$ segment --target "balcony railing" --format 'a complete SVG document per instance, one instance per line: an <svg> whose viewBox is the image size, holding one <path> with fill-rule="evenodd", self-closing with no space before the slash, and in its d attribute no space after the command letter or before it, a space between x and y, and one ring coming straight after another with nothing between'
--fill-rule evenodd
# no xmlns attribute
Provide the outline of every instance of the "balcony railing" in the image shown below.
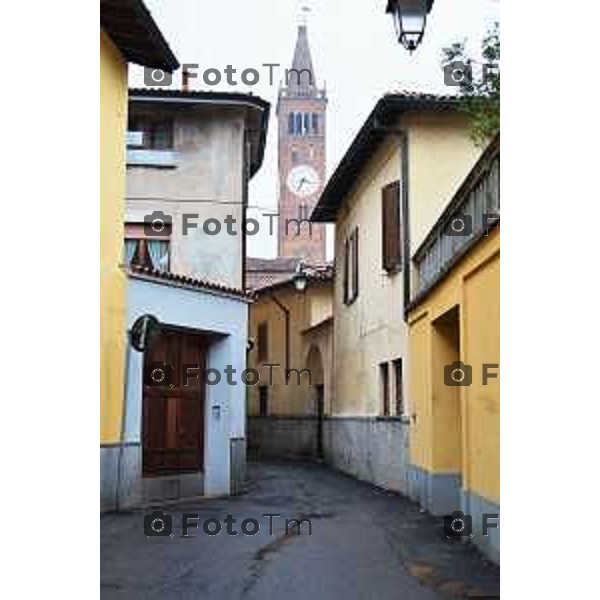
<svg viewBox="0 0 600 600"><path fill-rule="evenodd" d="M423 294L461 258L471 246L498 224L500 212L500 139L498 135L484 152L459 189L444 212L435 224L413 257L418 279L414 294L415 298Z"/></svg>

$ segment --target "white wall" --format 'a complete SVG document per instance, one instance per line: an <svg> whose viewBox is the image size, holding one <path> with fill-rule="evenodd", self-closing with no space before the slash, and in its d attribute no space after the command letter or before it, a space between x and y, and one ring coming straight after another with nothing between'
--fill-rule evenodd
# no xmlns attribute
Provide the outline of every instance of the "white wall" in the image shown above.
<svg viewBox="0 0 600 600"><path fill-rule="evenodd" d="M247 315L247 303L242 299L215 294L207 291L187 289L130 277L128 283L128 304L127 327L131 328L135 320L143 314L152 314L162 323L213 332L222 336L209 345L208 365L221 371L222 379L218 385L207 386L207 400L205 404L205 454L204 495L221 495L230 493L230 438L245 438L245 386L238 382L236 386L228 385L225 374L225 367L231 364L236 371L234 379L241 382L241 373L246 367ZM129 358L125 442L141 443L143 355L131 349Z"/></svg>

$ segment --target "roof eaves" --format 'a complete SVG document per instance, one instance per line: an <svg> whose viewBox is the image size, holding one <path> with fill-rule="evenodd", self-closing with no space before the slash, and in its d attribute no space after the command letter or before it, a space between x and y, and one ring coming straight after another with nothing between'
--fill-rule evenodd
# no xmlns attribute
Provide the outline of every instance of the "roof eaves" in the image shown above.
<svg viewBox="0 0 600 600"><path fill-rule="evenodd" d="M100 0L100 23L102 28L111 38L126 60L133 63L152 68L158 68L170 72L176 70L180 65L151 14L142 0Z"/></svg>
<svg viewBox="0 0 600 600"><path fill-rule="evenodd" d="M358 132L327 183L309 219L314 222L334 222L337 212L354 180L355 175L372 155L382 141L389 133L379 128L381 125L390 126L405 112L416 109L423 110L454 110L460 101L459 96L427 94L412 92L390 92L380 98Z"/></svg>

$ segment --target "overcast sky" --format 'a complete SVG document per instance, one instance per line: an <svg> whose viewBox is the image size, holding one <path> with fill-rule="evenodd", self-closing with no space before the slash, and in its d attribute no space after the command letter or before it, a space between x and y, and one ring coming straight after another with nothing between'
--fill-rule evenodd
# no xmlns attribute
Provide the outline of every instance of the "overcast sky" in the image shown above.
<svg viewBox="0 0 600 600"><path fill-rule="evenodd" d="M250 205L256 207L250 215L256 218L263 212L273 212L277 204L277 125L274 112L278 86L269 84L268 70L263 63L280 63L281 67L273 72L278 79L284 77L284 69L290 68L301 6L309 6L308 31L316 79L321 86L325 80L329 99L327 115L327 173L331 174L358 130L380 96L387 91L401 89L446 92L440 62L442 48L462 39L477 48L484 33L495 21L499 21L499 2L495 0L435 0L428 22L424 41L412 56L398 45L393 34L391 18L383 12L387 0L224 0L217 2L202 0L144 0L181 63L199 63L199 73L211 67L223 71L230 63L237 71L237 79L244 68L257 68L261 77L257 85L230 87L225 80L213 88L193 80L193 87L217 90L250 91L273 103L264 165L251 182ZM249 238L248 253L252 256L272 257L276 255L276 238L268 235L268 222L264 216L260 233ZM130 72L130 85L141 85L141 73L137 67ZM327 246L331 258L331 238ZM177 72L174 80L181 81Z"/></svg>

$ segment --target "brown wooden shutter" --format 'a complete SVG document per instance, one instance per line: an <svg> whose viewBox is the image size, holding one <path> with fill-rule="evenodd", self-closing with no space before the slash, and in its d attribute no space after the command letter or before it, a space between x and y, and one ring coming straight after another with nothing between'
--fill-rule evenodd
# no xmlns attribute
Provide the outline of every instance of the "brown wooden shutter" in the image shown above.
<svg viewBox="0 0 600 600"><path fill-rule="evenodd" d="M343 258L344 262L343 267L343 302L348 305L349 299L349 242L347 238L344 243L344 254Z"/></svg>
<svg viewBox="0 0 600 600"><path fill-rule="evenodd" d="M400 181L395 181L385 186L382 190L382 263L383 269L390 273L396 272L401 269L402 261L402 245L400 221Z"/></svg>
<svg viewBox="0 0 600 600"><path fill-rule="evenodd" d="M261 361L268 359L268 326L267 322L261 322L258 326L257 338L258 352L258 360Z"/></svg>
<svg viewBox="0 0 600 600"><path fill-rule="evenodd" d="M359 253L358 230L357 226L354 231L353 238L353 289L352 300L355 300L357 298L359 291Z"/></svg>

